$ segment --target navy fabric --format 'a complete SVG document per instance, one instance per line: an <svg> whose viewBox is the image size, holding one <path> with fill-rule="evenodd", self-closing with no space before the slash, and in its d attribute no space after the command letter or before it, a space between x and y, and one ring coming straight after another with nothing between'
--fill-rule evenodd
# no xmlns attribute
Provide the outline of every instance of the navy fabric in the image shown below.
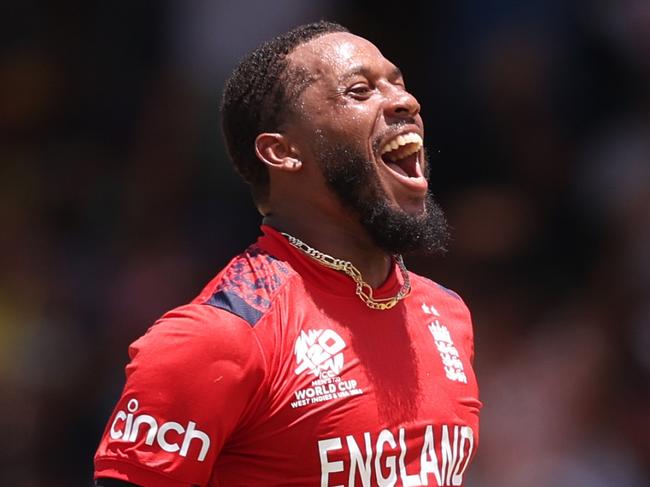
<svg viewBox="0 0 650 487"><path fill-rule="evenodd" d="M137 485L124 481L116 479L104 478L100 478L95 480L95 487L138 487Z"/></svg>
<svg viewBox="0 0 650 487"><path fill-rule="evenodd" d="M243 319L253 326L257 323L262 316L262 312L253 307L245 301L238 295L224 290L223 290L214 294L205 304L228 311Z"/></svg>

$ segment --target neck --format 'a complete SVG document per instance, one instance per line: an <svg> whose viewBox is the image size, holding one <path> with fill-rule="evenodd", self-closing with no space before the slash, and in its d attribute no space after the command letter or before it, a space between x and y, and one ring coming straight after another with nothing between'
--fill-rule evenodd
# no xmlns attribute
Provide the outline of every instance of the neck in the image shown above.
<svg viewBox="0 0 650 487"><path fill-rule="evenodd" d="M298 238L315 249L330 255L336 258L350 261L362 274L364 280L374 288L381 286L389 275L392 265L392 258L390 254L374 245L359 223L351 220L334 222L326 218L291 218L283 217L277 214L271 214L264 217L263 223Z"/></svg>

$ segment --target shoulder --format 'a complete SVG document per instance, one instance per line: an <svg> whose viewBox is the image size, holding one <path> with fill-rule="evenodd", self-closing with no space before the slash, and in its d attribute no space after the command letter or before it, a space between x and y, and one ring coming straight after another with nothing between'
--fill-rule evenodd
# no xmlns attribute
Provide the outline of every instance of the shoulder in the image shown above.
<svg viewBox="0 0 650 487"><path fill-rule="evenodd" d="M298 275L289 265L256 245L253 245L233 259L206 287L194 302L220 309L239 317L251 326L255 326L262 316L269 311L275 298L280 292L284 285Z"/></svg>
<svg viewBox="0 0 650 487"><path fill-rule="evenodd" d="M457 318L463 322L467 323L471 323L471 313L465 302L458 293L432 280L417 274L410 273L413 290L413 294L421 298L423 309L427 306L432 306L439 311L444 312L449 316Z"/></svg>
<svg viewBox="0 0 650 487"><path fill-rule="evenodd" d="M241 359L255 354L255 338L248 324L236 316L210 306L193 303L172 310L166 313L151 326L144 335L130 345L129 354L132 360L145 358L172 363L178 362L185 363L199 362L204 363L212 359Z"/></svg>
<svg viewBox="0 0 650 487"><path fill-rule="evenodd" d="M170 399L178 392L210 395L214 381L218 379L222 388L230 385L251 393L263 383L266 373L266 362L253 329L244 321L235 315L207 305L189 304L169 311L153 324L145 334L131 344L129 351L130 361L126 368L127 381L143 390L167 391Z"/></svg>
<svg viewBox="0 0 650 487"><path fill-rule="evenodd" d="M466 304L459 294L453 290L448 288L437 282L423 276L410 272L409 273L412 282L423 289L425 292L434 294L439 296L446 301L454 302L455 301L457 305L462 306L466 308Z"/></svg>
<svg viewBox="0 0 650 487"><path fill-rule="evenodd" d="M140 485L206 485L213 465L225 443L243 423L243 418L255 413L265 391L266 365L253 329L242 319L228 312L202 304L189 304L168 312L129 348L130 361L126 368L126 383L106 428L96 455L96 476L128 479Z"/></svg>
<svg viewBox="0 0 650 487"><path fill-rule="evenodd" d="M415 296L419 297L414 304L426 315L431 318L430 330L436 340L436 334L441 333L442 338L451 333L457 346L462 346L466 351L471 363L474 356L474 336L471 312L459 294L434 281L419 275L411 274ZM452 339L447 337L448 341Z"/></svg>

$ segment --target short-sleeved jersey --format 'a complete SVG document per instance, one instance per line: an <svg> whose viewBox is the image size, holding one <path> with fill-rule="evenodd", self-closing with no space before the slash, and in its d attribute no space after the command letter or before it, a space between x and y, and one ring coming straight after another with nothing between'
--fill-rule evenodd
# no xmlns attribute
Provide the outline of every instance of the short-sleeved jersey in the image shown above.
<svg viewBox="0 0 650 487"><path fill-rule="evenodd" d="M95 476L122 479L143 486L171 487L204 486L459 486L478 447L479 391L473 370L473 336L469 312L458 295L427 279L410 273L412 291L391 310L371 310L355 294L355 285L348 276L325 267L291 246L281 234L269 227L262 227L264 236L225 267L191 303L167 313L130 347L124 391L108 422L95 457ZM386 282L374 292L376 297L395 296L403 281L396 265Z"/></svg>

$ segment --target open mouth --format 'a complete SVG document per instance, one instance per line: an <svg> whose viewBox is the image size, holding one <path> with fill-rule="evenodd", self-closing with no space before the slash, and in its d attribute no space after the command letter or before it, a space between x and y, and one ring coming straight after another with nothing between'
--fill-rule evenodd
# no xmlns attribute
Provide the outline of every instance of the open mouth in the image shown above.
<svg viewBox="0 0 650 487"><path fill-rule="evenodd" d="M413 131L408 133L399 135L389 141L381 148L380 153L383 162L393 171L402 177L418 179L423 178L423 173L420 160L420 153L423 143L421 136Z"/></svg>

